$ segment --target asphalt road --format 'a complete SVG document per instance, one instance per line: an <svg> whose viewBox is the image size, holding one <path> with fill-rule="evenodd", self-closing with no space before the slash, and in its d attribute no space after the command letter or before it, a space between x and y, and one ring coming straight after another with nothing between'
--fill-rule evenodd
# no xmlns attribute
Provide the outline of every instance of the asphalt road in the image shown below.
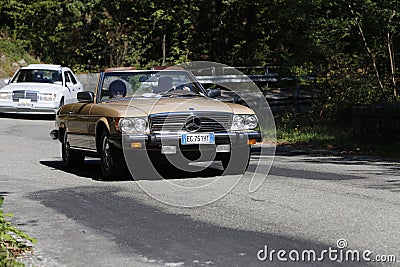
<svg viewBox="0 0 400 267"><path fill-rule="evenodd" d="M14 213L13 223L37 239L34 255L24 261L39 266L250 266L311 265L311 261L294 261L297 250L301 256L304 251L315 250L318 258L323 250L334 249L339 252L330 258L325 252L323 265L340 265L334 258L340 251L357 250L361 253L365 250L372 251L367 256L373 260L378 255L395 255L400 261L400 167L399 162L367 157L355 157L338 154L333 156L288 149L278 152L266 180L256 192L250 193L248 189L253 175L265 175L269 169L266 164L273 159L271 155L256 153L252 158L249 172L243 177L234 189L222 198L207 205L195 208L185 208L167 205L156 200L143 191L136 180L106 182L98 180L100 175L99 162L94 159L88 159L84 167L76 170L68 170L63 167L60 156L60 144L50 139L49 133L55 124L50 117L6 117L0 118L0 192L5 198L4 211ZM169 181L186 186L191 186L210 182L217 178L228 180L233 177L218 177L221 167L217 164L206 170L200 177L182 177L172 172ZM167 196L161 181L143 181ZM189 201L192 195L176 193L167 197L179 201ZM280 254L290 262L282 262L272 251L285 250L286 254ZM366 262L347 261L341 264L348 266L358 265L365 266ZM397 266L398 263L377 263L372 261L367 264L383 266ZM340 250L336 242L344 238L348 246ZM263 261L265 245L273 259ZM197 197L208 198L207 192ZM255 168L259 158L261 166ZM322 262L313 262L317 266L321 266Z"/></svg>

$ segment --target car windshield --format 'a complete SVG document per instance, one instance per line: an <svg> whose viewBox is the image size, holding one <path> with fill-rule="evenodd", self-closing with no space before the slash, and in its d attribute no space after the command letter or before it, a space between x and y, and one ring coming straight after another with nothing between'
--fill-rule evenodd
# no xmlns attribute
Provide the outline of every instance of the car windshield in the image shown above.
<svg viewBox="0 0 400 267"><path fill-rule="evenodd" d="M18 71L18 72L15 76L11 82L12 83L24 83L28 82L41 83L54 83L58 82L60 83L62 82L62 78L61 71L57 70L34 69L22 69Z"/></svg>
<svg viewBox="0 0 400 267"><path fill-rule="evenodd" d="M205 96L206 93L202 87L191 74L185 71L129 71L125 72L106 72L101 87L101 100L103 101L134 97L149 98L172 97L188 97Z"/></svg>

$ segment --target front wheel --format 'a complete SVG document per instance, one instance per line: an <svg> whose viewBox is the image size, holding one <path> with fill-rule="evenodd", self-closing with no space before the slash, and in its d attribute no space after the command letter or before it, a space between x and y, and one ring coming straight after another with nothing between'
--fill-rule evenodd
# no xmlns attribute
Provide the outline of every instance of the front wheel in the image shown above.
<svg viewBox="0 0 400 267"><path fill-rule="evenodd" d="M101 169L103 176L105 180L112 180L120 178L126 175L127 171L127 168L122 150L115 147L110 143L108 132L104 131L101 135L101 152L100 150L101 158Z"/></svg>
<svg viewBox="0 0 400 267"><path fill-rule="evenodd" d="M70 145L68 141L68 137L67 133L63 133L62 146L62 159L65 166L69 168L70 167L76 167L82 165L84 161L85 157L84 155L70 148Z"/></svg>

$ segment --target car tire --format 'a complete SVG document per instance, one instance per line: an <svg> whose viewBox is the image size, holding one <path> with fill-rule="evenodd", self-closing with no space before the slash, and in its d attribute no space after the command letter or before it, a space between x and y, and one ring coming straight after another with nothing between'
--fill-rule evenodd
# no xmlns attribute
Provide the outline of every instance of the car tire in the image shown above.
<svg viewBox="0 0 400 267"><path fill-rule="evenodd" d="M101 169L104 180L117 180L122 178L127 175L127 168L122 150L117 148L110 143L109 134L104 130L100 137L100 142L101 148L100 146Z"/></svg>
<svg viewBox="0 0 400 267"><path fill-rule="evenodd" d="M221 162L224 170L224 174L227 175L234 175L241 174L245 173L249 165L250 157L250 147L239 147L241 148L237 148L233 149L230 153L227 153L221 157Z"/></svg>
<svg viewBox="0 0 400 267"><path fill-rule="evenodd" d="M64 133L63 136L61 148L62 152L62 159L65 166L69 168L76 167L83 165L85 157L84 155L70 148L70 145L68 141L68 137L67 133Z"/></svg>

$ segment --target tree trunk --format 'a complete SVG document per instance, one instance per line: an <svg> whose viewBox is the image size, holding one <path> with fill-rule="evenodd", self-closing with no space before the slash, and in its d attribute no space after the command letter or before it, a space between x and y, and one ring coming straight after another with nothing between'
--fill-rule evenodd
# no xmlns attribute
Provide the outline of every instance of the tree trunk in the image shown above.
<svg viewBox="0 0 400 267"><path fill-rule="evenodd" d="M162 51L163 55L162 66L165 66L166 62L166 35L164 32L162 42Z"/></svg>
<svg viewBox="0 0 400 267"><path fill-rule="evenodd" d="M393 46L392 38L389 31L387 34L387 43L389 56L390 62L391 72L391 76L393 89L393 93L394 97L397 97L397 93L396 86L397 86L396 81L396 73L394 56L393 49L392 50Z"/></svg>
<svg viewBox="0 0 400 267"><path fill-rule="evenodd" d="M384 95L384 86L381 80L378 68L377 69L376 59L369 46L367 41L363 30L361 26L361 24L356 16L352 7L350 3L348 6L349 6L351 12L354 17L359 33L363 41L365 49L366 49L367 53L370 58L375 74L376 77L383 95Z"/></svg>

